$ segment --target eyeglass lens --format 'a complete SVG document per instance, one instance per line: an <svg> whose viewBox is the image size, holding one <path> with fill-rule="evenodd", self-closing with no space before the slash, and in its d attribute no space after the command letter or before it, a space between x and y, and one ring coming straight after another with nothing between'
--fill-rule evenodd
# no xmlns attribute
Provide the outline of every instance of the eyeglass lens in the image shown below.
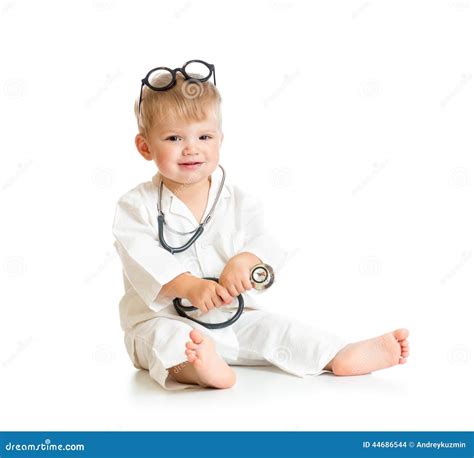
<svg viewBox="0 0 474 458"><path fill-rule="evenodd" d="M153 72L149 75L148 80L151 85L156 88L163 88L167 86L172 82L173 78L172 73L165 69L158 69ZM211 70L205 65L201 63L197 62L191 62L183 69L190 77L195 78L205 78L211 75Z"/></svg>

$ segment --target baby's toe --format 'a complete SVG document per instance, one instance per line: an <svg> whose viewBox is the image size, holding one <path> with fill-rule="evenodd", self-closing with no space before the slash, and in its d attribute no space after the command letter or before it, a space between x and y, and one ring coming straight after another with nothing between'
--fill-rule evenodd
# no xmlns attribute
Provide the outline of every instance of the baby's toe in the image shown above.
<svg viewBox="0 0 474 458"><path fill-rule="evenodd" d="M188 349L195 350L198 348L198 345L195 343L191 341L190 343L189 340L186 344L186 348Z"/></svg>
<svg viewBox="0 0 474 458"><path fill-rule="evenodd" d="M400 342L400 341L404 341L408 337L409 333L408 329L402 328L398 329L393 332L394 337Z"/></svg>
<svg viewBox="0 0 474 458"><path fill-rule="evenodd" d="M406 339L399 341L401 353L402 358L403 357L407 357L409 354L409 347L408 340Z"/></svg>
<svg viewBox="0 0 474 458"><path fill-rule="evenodd" d="M199 344L203 342L203 337L200 331L193 329L189 334L192 340L195 344Z"/></svg>
<svg viewBox="0 0 474 458"><path fill-rule="evenodd" d="M189 362L192 363L197 359L197 355L195 351L189 349L185 351L185 353L187 356Z"/></svg>

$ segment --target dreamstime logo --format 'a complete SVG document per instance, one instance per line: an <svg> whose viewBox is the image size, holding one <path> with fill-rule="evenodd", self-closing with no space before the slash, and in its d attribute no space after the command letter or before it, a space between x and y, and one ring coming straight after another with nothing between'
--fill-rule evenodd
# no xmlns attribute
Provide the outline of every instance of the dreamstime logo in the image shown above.
<svg viewBox="0 0 474 458"><path fill-rule="evenodd" d="M359 93L361 97L366 98L373 98L379 95L380 89L379 84L378 82L374 80L369 80L371 81L366 81L361 83L359 89Z"/></svg>
<svg viewBox="0 0 474 458"><path fill-rule="evenodd" d="M373 169L369 175L363 179L359 185L355 187L353 191L352 190L352 195L354 196L367 186L387 165L389 161L388 159L381 163L377 163L377 162L373 164Z"/></svg>
<svg viewBox="0 0 474 458"><path fill-rule="evenodd" d="M28 170L33 162L34 161L30 159L23 163L18 163L16 172L2 185L2 189L3 191L10 187L16 180Z"/></svg>
<svg viewBox="0 0 474 458"><path fill-rule="evenodd" d="M11 1L7 3L6 3L2 9L2 14L6 14L15 4L17 2Z"/></svg>
<svg viewBox="0 0 474 458"><path fill-rule="evenodd" d="M282 82L278 88L269 96L265 98L263 102L266 109L267 107L268 109L269 104L274 100L295 80L298 75L299 77L299 70L296 70L296 71L290 74L285 74Z"/></svg>
<svg viewBox="0 0 474 458"><path fill-rule="evenodd" d="M365 11L367 10L368 6L370 6L370 2L365 2L365 3L355 10L353 11L352 15L352 19L355 19L361 14Z"/></svg>
<svg viewBox="0 0 474 458"><path fill-rule="evenodd" d="M447 358L450 364L457 365L464 365L470 362L471 358L471 351L469 347L463 344L458 344L450 348L447 354Z"/></svg>
<svg viewBox="0 0 474 458"><path fill-rule="evenodd" d="M18 78L14 78L5 81L3 85L3 92L6 97L10 99L17 99L23 96L25 89L25 83L23 79Z"/></svg>
<svg viewBox="0 0 474 458"><path fill-rule="evenodd" d="M39 443L15 443L9 442L6 444L4 446L5 451L30 451L28 452L35 451L85 451L85 444L70 444L68 443L64 444L60 443L58 444L54 443L47 437L43 442Z"/></svg>
<svg viewBox="0 0 474 458"><path fill-rule="evenodd" d="M115 6L116 0L95 0L94 3L95 8L100 11L104 11L112 9Z"/></svg>
<svg viewBox="0 0 474 458"><path fill-rule="evenodd" d="M461 260L445 275L444 275L440 281L443 285L444 284L454 277L457 272L464 266L471 257L473 253L469 250L470 251L463 251L461 254Z"/></svg>
<svg viewBox="0 0 474 458"><path fill-rule="evenodd" d="M291 185L293 180L292 169L286 167L283 168L274 168L270 170L272 187L277 188L285 188Z"/></svg>
<svg viewBox="0 0 474 458"><path fill-rule="evenodd" d="M182 363L181 363L173 367L173 370L174 374L177 374L181 372L181 370L185 369L187 367L188 363L186 362Z"/></svg>
<svg viewBox="0 0 474 458"><path fill-rule="evenodd" d="M452 0L449 2L449 6L452 8L458 9L459 10L463 10L469 7L470 5L470 0Z"/></svg>
<svg viewBox="0 0 474 458"><path fill-rule="evenodd" d="M468 170L464 168L460 167L459 167L452 170L450 176L450 184L454 187L459 188L463 188L469 185L470 183L470 175Z"/></svg>
<svg viewBox="0 0 474 458"><path fill-rule="evenodd" d="M465 89L465 88L470 82L472 78L472 76L469 72L468 74L463 74L460 79L458 83L450 93L448 94L441 100L440 105L444 108L451 101L458 96L461 91Z"/></svg>
<svg viewBox="0 0 474 458"><path fill-rule="evenodd" d="M180 8L181 9L176 10L172 17L175 20L179 19L191 6L192 2L190 1L189 1L184 5Z"/></svg>
<svg viewBox="0 0 474 458"><path fill-rule="evenodd" d="M110 345L104 344L98 344L95 349L92 356L93 360L102 365L110 364L115 358L115 353Z"/></svg>
<svg viewBox="0 0 474 458"><path fill-rule="evenodd" d="M278 364L286 364L290 362L292 358L292 354L290 349L288 347L282 346L281 346L274 348L271 354L271 359L275 361Z"/></svg>
<svg viewBox="0 0 474 458"><path fill-rule="evenodd" d="M4 272L11 277L15 277L24 276L26 269L26 265L23 257L19 256L9 256L6 260L4 264Z"/></svg>
<svg viewBox="0 0 474 458"><path fill-rule="evenodd" d="M108 266L117 253L116 252L115 247L113 247L106 252L104 261L100 264L94 272L90 274L85 277L83 282L84 284L88 284Z"/></svg>
<svg viewBox="0 0 474 458"><path fill-rule="evenodd" d="M12 361L28 347L31 343L33 339L31 336L24 340L18 341L17 345L17 349L13 352L7 360L2 363L2 366L5 368L12 363Z"/></svg>
<svg viewBox="0 0 474 458"><path fill-rule="evenodd" d="M98 89L94 95L88 99L87 99L85 103L86 107L89 107L103 95L110 86L116 79L122 75L122 71L118 70L113 74L107 74L106 77L106 81Z"/></svg>
<svg viewBox="0 0 474 458"><path fill-rule="evenodd" d="M367 277L376 275L380 273L381 269L381 263L378 257L372 256L368 256L361 261L359 265L359 270L362 275Z"/></svg>
<svg viewBox="0 0 474 458"><path fill-rule="evenodd" d="M203 94L204 90L204 85L198 80L192 78L184 81L181 87L181 91L184 97L188 99L193 99L199 97Z"/></svg>

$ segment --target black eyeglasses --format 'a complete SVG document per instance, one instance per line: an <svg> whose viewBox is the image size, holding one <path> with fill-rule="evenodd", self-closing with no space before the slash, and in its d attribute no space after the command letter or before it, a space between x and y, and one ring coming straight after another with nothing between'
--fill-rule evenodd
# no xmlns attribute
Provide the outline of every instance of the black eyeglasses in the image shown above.
<svg viewBox="0 0 474 458"><path fill-rule="evenodd" d="M139 103L139 116L141 112L142 94L144 85L155 91L165 91L173 87L176 83L176 76L177 72L181 72L184 76L186 80L191 80L201 82L206 82L213 74L214 84L216 86L215 69L214 64L209 64L201 60L191 60L187 62L180 68L171 69L167 67L158 67L151 70L148 73L141 81L141 85ZM153 82L158 77L160 77L161 84L157 86L158 83ZM193 74L202 76L200 77L191 76Z"/></svg>

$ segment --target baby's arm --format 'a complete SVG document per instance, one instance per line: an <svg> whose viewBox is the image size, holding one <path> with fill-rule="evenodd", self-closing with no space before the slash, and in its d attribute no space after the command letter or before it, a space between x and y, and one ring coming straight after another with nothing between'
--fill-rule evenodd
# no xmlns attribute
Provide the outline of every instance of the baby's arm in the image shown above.
<svg viewBox="0 0 474 458"><path fill-rule="evenodd" d="M163 286L160 292L160 296L172 298L178 297L189 300L193 306L198 308L205 313L214 308L220 306L224 303L229 303L233 300L227 290L221 285L212 280L202 279L194 276L188 272L179 275Z"/></svg>
<svg viewBox="0 0 474 458"><path fill-rule="evenodd" d="M219 279L219 282L234 298L246 290L250 290L253 287L250 280L250 272L252 267L262 262L257 256L250 252L241 252L230 259L227 263Z"/></svg>

